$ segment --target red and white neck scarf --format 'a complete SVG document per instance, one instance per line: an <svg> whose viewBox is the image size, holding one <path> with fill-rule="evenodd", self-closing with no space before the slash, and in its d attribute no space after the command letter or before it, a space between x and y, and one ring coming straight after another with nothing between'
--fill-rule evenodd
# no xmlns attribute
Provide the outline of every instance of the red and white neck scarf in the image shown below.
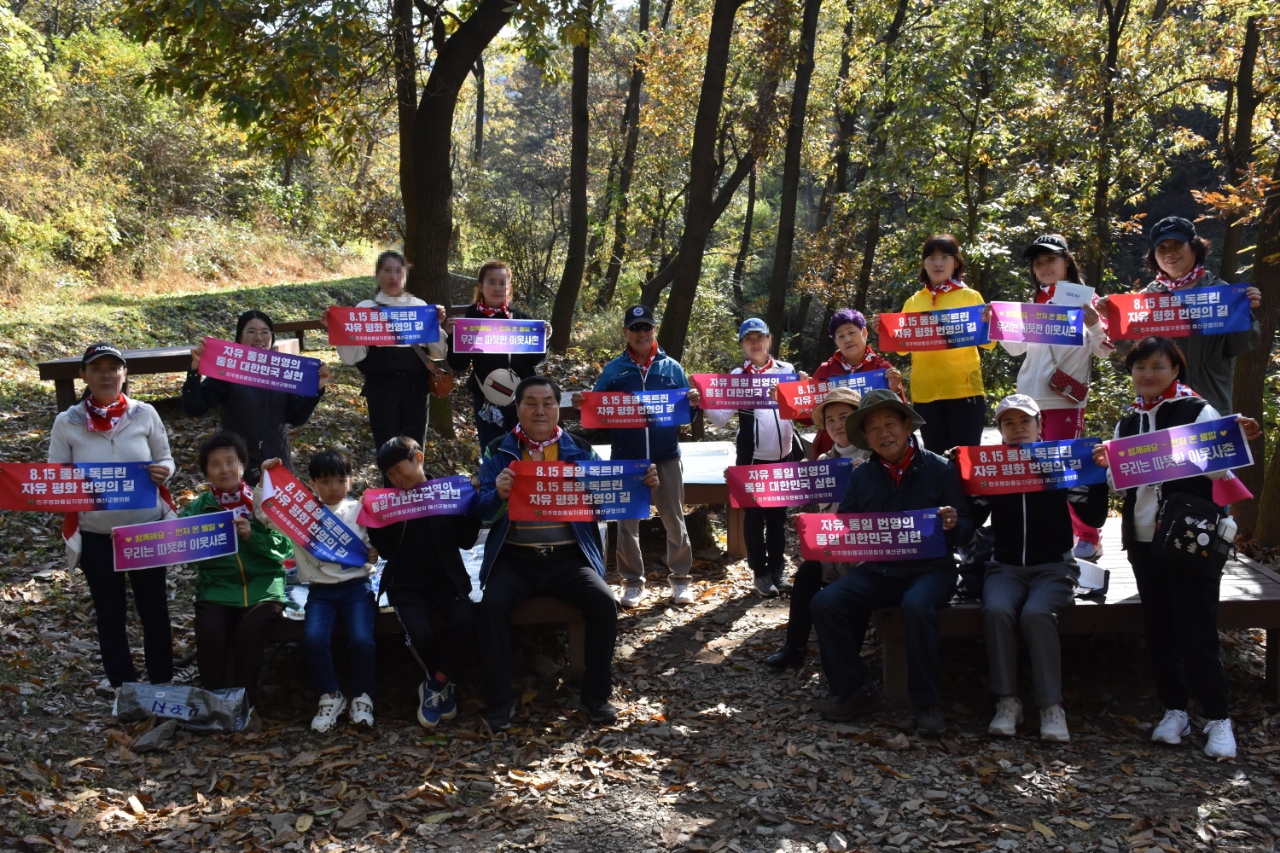
<svg viewBox="0 0 1280 853"><path fill-rule="evenodd" d="M1056 290L1056 284L1038 284L1038 290L1034 300L1036 304L1046 304L1052 299Z"/></svg>
<svg viewBox="0 0 1280 853"><path fill-rule="evenodd" d="M931 294L932 304L936 305L938 296L956 290L964 289L968 286L961 281L954 279L949 279L948 281L936 285L930 282L926 285Z"/></svg>
<svg viewBox="0 0 1280 853"><path fill-rule="evenodd" d="M626 350L628 357L640 370L645 377L658 353L658 346L656 341L652 342L650 351L646 359L643 363L636 359L629 347Z"/></svg>
<svg viewBox="0 0 1280 853"><path fill-rule="evenodd" d="M487 318L493 318L499 316L506 318L509 313L509 303L504 301L501 306L496 308L488 307L483 300L477 302L476 309Z"/></svg>
<svg viewBox="0 0 1280 853"><path fill-rule="evenodd" d="M916 444L914 438L909 438L907 451L897 463L891 463L876 455L881 464L894 480L895 484L899 485L907 470L912 463L916 454Z"/></svg>
<svg viewBox="0 0 1280 853"><path fill-rule="evenodd" d="M558 425L551 437L543 441L538 441L533 439L527 435L518 423L512 431L523 445L524 444L531 451L543 451L549 446L559 441L564 431Z"/></svg>
<svg viewBox="0 0 1280 853"><path fill-rule="evenodd" d="M1168 291L1175 291L1179 289L1193 285L1205 273L1205 269L1203 265L1197 265L1190 272L1176 279L1171 279L1162 271L1158 273L1155 279L1155 284Z"/></svg>
<svg viewBox="0 0 1280 853"><path fill-rule="evenodd" d="M128 401L122 392L113 403L106 407L100 407L94 404L92 396L85 396L86 422L88 432L108 432L115 428L126 413Z"/></svg>
<svg viewBox="0 0 1280 853"><path fill-rule="evenodd" d="M771 357L763 367L757 367L749 360L745 362L742 368L743 375L765 374L774 369L776 363Z"/></svg>
<svg viewBox="0 0 1280 853"><path fill-rule="evenodd" d="M1182 397L1201 397L1194 390L1180 381L1175 380L1165 391L1149 400L1138 394L1132 408L1142 411L1150 411L1166 400Z"/></svg>
<svg viewBox="0 0 1280 853"><path fill-rule="evenodd" d="M223 511L233 511L235 518L252 517L253 506L251 489L245 482L241 481L239 490L232 492L223 492L211 484L210 488Z"/></svg>

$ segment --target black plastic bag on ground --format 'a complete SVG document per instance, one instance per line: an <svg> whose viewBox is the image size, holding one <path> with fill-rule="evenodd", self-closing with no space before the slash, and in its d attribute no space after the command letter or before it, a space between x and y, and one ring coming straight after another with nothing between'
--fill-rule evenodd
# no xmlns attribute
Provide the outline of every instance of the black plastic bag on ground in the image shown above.
<svg viewBox="0 0 1280 853"><path fill-rule="evenodd" d="M193 731L211 733L241 732L248 724L250 715L243 688L208 690L186 685L156 685L128 682L122 684L115 704L114 713L121 721L132 722L154 717L176 720L182 727Z"/></svg>

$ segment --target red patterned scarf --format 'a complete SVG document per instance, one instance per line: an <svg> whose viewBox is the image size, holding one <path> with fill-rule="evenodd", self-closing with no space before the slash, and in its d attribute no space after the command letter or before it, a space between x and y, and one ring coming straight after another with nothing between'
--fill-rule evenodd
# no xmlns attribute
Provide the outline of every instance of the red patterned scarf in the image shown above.
<svg viewBox="0 0 1280 853"><path fill-rule="evenodd" d="M930 281L926 286L930 292L932 297L932 304L936 305L938 296L955 290L965 289L967 286L961 281L954 279L950 279L942 284L935 285Z"/></svg>
<svg viewBox="0 0 1280 853"><path fill-rule="evenodd" d="M476 306L477 310L486 317L491 318L500 316L506 318L509 313L509 303L505 301L500 307L496 308L487 307L482 299Z"/></svg>
<svg viewBox="0 0 1280 853"><path fill-rule="evenodd" d="M1200 397L1200 395L1179 380L1175 380L1165 391L1148 401L1140 395L1136 395L1136 399L1131 407L1141 411L1150 411L1166 400L1182 397Z"/></svg>
<svg viewBox="0 0 1280 853"><path fill-rule="evenodd" d="M115 428L126 413L128 401L122 392L113 403L106 407L100 407L94 404L92 396L85 396L86 422L88 432L108 432Z"/></svg>
<svg viewBox="0 0 1280 853"><path fill-rule="evenodd" d="M646 359L643 363L637 360L631 351L629 347L625 350L630 360L639 367L642 375L646 375L658 352L658 346L655 340L651 345L651 349Z"/></svg>
<svg viewBox="0 0 1280 853"><path fill-rule="evenodd" d="M231 511L235 514L235 518L252 517L253 507L251 488L242 480L239 490L234 492L223 492L211 485L210 488L223 511Z"/></svg>
<svg viewBox="0 0 1280 853"><path fill-rule="evenodd" d="M909 438L907 451L897 463L890 463L877 455L881 464L894 480L895 484L900 484L907 470L914 460L916 453L916 444L914 438Z"/></svg>
<svg viewBox="0 0 1280 853"><path fill-rule="evenodd" d="M545 448L559 441L564 431L558 425L552 436L546 440L542 441L537 441L531 438L527 435L518 423L512 430L521 443L533 451L544 451Z"/></svg>
<svg viewBox="0 0 1280 853"><path fill-rule="evenodd" d="M766 365L762 367L755 367L751 361L746 361L742 368L743 375L763 374L767 373L775 367L774 361L771 356Z"/></svg>
<svg viewBox="0 0 1280 853"><path fill-rule="evenodd" d="M1155 284L1168 291L1175 291L1194 284L1205 272L1203 265L1198 265L1186 274L1176 279L1169 279L1167 275L1162 271L1158 273L1155 279Z"/></svg>

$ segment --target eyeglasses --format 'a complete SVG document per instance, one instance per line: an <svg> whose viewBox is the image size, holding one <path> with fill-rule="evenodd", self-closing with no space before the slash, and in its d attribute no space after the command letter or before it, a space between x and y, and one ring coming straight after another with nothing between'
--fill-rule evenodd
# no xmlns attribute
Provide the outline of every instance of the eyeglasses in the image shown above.
<svg viewBox="0 0 1280 853"><path fill-rule="evenodd" d="M642 332L651 331L654 327L653 325L645 323L637 323L628 327L628 330L634 332Z"/></svg>

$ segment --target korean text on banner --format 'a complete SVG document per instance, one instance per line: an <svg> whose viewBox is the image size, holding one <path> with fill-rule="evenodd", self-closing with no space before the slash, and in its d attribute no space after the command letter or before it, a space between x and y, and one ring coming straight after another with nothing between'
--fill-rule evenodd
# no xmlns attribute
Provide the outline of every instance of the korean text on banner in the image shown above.
<svg viewBox="0 0 1280 853"><path fill-rule="evenodd" d="M262 471L262 495L261 508L268 518L296 544L320 561L355 568L363 567L368 560L368 548L360 537L314 495L283 465Z"/></svg>
<svg viewBox="0 0 1280 853"><path fill-rule="evenodd" d="M1251 450L1240 425L1233 415L1221 419L1171 428L1104 442L1114 488L1118 490L1253 465Z"/></svg>
<svg viewBox="0 0 1280 853"><path fill-rule="evenodd" d="M880 343L882 350L893 352L934 351L989 344L988 323L982 321L985 305L922 312L881 314Z"/></svg>
<svg viewBox="0 0 1280 853"><path fill-rule="evenodd" d="M801 554L804 559L835 562L888 561L930 559L940 557L948 553L945 537L936 508L901 512L837 514L802 514L797 517L797 530L800 538Z"/></svg>
<svg viewBox="0 0 1280 853"><path fill-rule="evenodd" d="M195 562L237 553L238 545L233 512L224 511L194 516L113 528L112 544L116 571L126 571Z"/></svg>
<svg viewBox="0 0 1280 853"><path fill-rule="evenodd" d="M149 461L120 463L0 463L0 508L21 511L50 512L73 512L145 509L155 507L158 501L158 486L152 481L148 469Z"/></svg>
<svg viewBox="0 0 1280 853"><path fill-rule="evenodd" d="M232 383L312 397L319 395L319 374L321 363L318 359L233 343L206 336L204 340L204 350L199 363L199 372L203 375Z"/></svg>
<svg viewBox="0 0 1280 853"><path fill-rule="evenodd" d="M428 344L439 341L439 314L437 305L422 306L330 307L327 311L328 342L336 346L386 346Z"/></svg>
<svg viewBox="0 0 1280 853"><path fill-rule="evenodd" d="M960 471L963 489L966 495L1001 494L1043 491L1106 483L1106 471L1092 461L1092 451L1100 441L1094 437L1085 439L1029 443L1021 445L994 445L957 447L956 462Z"/></svg>
<svg viewBox="0 0 1280 853"><path fill-rule="evenodd" d="M514 475L514 484L508 500L509 517L515 521L574 522L649 518L651 510L651 490L643 481L650 463L646 460L595 461L574 463L521 460L511 463L510 469Z"/></svg>
<svg viewBox="0 0 1280 853"><path fill-rule="evenodd" d="M711 410L748 410L777 408L778 404L771 398L770 389L782 382L793 382L799 377L796 373L745 374L692 374L689 379L700 394L700 408Z"/></svg>

